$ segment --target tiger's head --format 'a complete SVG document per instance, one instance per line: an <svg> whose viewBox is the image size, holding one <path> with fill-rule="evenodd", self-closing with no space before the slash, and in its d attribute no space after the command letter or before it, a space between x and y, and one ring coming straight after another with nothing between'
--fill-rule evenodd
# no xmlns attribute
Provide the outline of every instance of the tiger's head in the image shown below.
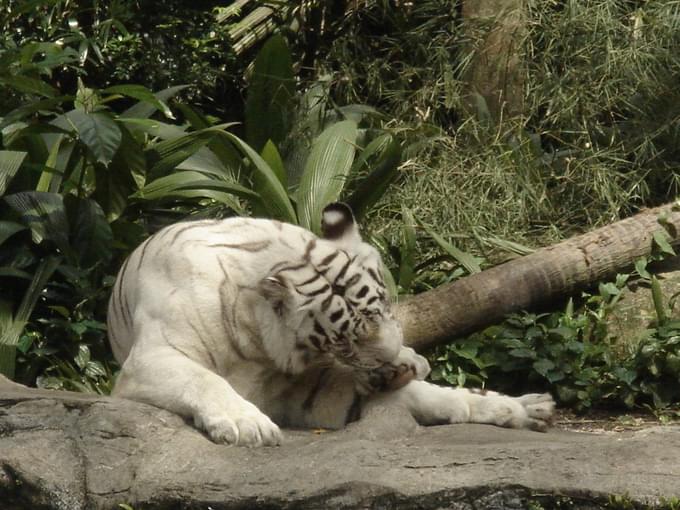
<svg viewBox="0 0 680 510"><path fill-rule="evenodd" d="M268 300L287 330L295 332L295 347L306 362L328 353L344 364L363 369L373 369L393 361L399 353L404 341L401 326L392 314L390 301L383 277L382 262L377 250L362 240L351 210L346 204L334 203L324 208L322 220L322 238L310 240L304 248L301 259L265 278L261 283L261 292Z"/></svg>

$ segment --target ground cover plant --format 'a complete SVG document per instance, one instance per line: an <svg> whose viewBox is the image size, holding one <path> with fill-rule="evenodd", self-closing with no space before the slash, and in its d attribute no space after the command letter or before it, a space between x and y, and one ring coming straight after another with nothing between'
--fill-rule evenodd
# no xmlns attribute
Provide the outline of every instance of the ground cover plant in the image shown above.
<svg viewBox="0 0 680 510"><path fill-rule="evenodd" d="M348 5L309 11L297 31L292 19L275 19L281 30L254 54L237 57L225 36L231 26L216 5L173 2L177 9L162 14L125 1L103 5L66 1L34 2L16 11L0 6L0 131L0 300L3 372L32 384L107 393L115 370L105 339L105 305L117 267L131 249L165 224L185 218L254 214L275 217L316 229L319 209L340 196L356 209L387 262L394 295L415 294L635 212L641 207L672 201L678 193L680 126L680 1L527 1L522 34L522 113L496 117L487 103L470 92L468 70L493 22L469 23L458 1L368 2L357 10ZM678 311L673 296L654 295L659 311L648 336L629 350L620 350L606 330L606 320L625 282L621 279L603 284L550 313L514 315L506 322L434 352L434 378L450 384L507 386L508 391L527 390L511 386L515 378L555 393L562 403L580 409L604 405L669 407L680 400L667 381L678 374ZM634 274L655 289L651 274L639 270Z"/></svg>

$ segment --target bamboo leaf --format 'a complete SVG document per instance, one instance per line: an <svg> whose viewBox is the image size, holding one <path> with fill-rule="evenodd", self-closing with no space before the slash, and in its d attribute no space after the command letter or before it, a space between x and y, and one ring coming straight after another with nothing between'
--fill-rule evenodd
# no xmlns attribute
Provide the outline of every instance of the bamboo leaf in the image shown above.
<svg viewBox="0 0 680 510"><path fill-rule="evenodd" d="M411 212L406 207L402 207L402 218L401 241L399 252L400 256L399 273L399 278L398 283L406 292L410 289L415 273L416 232L415 231L415 221Z"/></svg>
<svg viewBox="0 0 680 510"><path fill-rule="evenodd" d="M471 274L481 272L481 268L475 257L459 249L444 239L431 229L425 225L421 224L427 232L444 251L459 263Z"/></svg>
<svg viewBox="0 0 680 510"><path fill-rule="evenodd" d="M311 151L304 170L298 190L298 209L301 225L316 233L320 233L321 210L329 203L337 201L344 187L354 159L357 134L357 125L351 121L343 121L332 125L321 133L312 145Z"/></svg>
<svg viewBox="0 0 680 510"><path fill-rule="evenodd" d="M0 196L2 196L6 190L9 183L19 169L27 154L26 152L18 151L10 151L2 150L0 153Z"/></svg>

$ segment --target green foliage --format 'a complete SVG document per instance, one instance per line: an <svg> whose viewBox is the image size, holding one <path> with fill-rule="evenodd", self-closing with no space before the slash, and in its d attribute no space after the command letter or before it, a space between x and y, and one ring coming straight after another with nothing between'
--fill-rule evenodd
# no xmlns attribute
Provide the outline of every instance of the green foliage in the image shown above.
<svg viewBox="0 0 680 510"><path fill-rule="evenodd" d="M364 143L369 149L362 159L386 167L400 164L393 151L378 151L372 141L380 138L391 148L394 139L380 128L364 126L361 113L348 120L343 113L317 102L312 112L303 109L291 118L306 127L309 143L287 141L294 137L290 118L272 130L246 130L260 135L261 153L229 130L235 123L221 123L174 97L185 87L172 87L155 94L142 85L115 85L104 88L89 87L78 77L73 89L58 89L44 82L50 72L33 74L16 63L22 58L23 46L16 51L3 53L5 67L27 73L25 81L0 71L3 85L21 99L21 107L0 111L0 279L10 290L0 298L0 370L25 382L37 381L40 386L107 393L111 387L113 370L105 337L104 313L109 292L119 262L144 239L169 222L189 217L219 217L256 211L286 221L303 224L318 231L318 222L312 221L323 205L340 197L351 178L364 175L355 172ZM259 106L276 105L265 114L274 117L284 101L291 110L294 104L293 97L280 98L281 76L292 77L292 60L284 41L277 35L258 57L255 97ZM46 53L31 53L44 72L63 65L63 59L49 59ZM298 180L292 179L285 159L293 151L304 164ZM264 125L269 121L254 115L246 120ZM391 181L393 167L383 170ZM374 192L365 203L380 198Z"/></svg>
<svg viewBox="0 0 680 510"><path fill-rule="evenodd" d="M165 2L161 10L154 4L124 0L108 2L94 2L82 0L55 0L48 1L25 2L19 6L9 4L0 7L0 53L11 60L10 72L0 78L0 83L9 81L22 87L23 92L37 92L46 97L52 97L56 91L72 88L78 77L86 78L89 85L99 89L122 83L136 83L156 91L180 83L191 83L193 88L183 91L185 99L216 113L238 113L242 105L229 99L238 95L242 82L241 64L235 59L228 34L229 26L219 21L212 9L218 2L187 3L180 0ZM0 110L19 105L20 97L11 93L0 101ZM4 59L0 55L0 69ZM45 54L45 59L35 58Z"/></svg>
<svg viewBox="0 0 680 510"><path fill-rule="evenodd" d="M671 304L657 303L657 322L630 352L624 352L608 332L608 319L629 276L619 275L615 282L600 284L597 294L584 294L582 308L575 312L573 301L569 301L563 312L537 314L525 313L512 315L504 323L436 350L432 355L435 365L432 378L458 385L483 385L490 380L495 388L510 392L520 392L540 388L552 390L561 403L579 410L607 406L632 408L647 405L659 410L680 404L680 390L676 383L680 367L680 321L670 319ZM654 294L654 276L651 289Z"/></svg>
<svg viewBox="0 0 680 510"><path fill-rule="evenodd" d="M543 1L527 2L523 27L518 28L520 48L523 115L484 120L476 110L490 109L484 104L468 108L470 88L467 82L470 64L495 22L491 19L470 23L461 17L461 3L429 0L406 5L380 1L349 13L318 45L316 65L320 73L328 73L330 94L339 103L356 102L372 104L390 113L393 124L404 130L428 129L437 134L407 154L400 185L368 216L369 223L394 242L401 235L400 212L404 205L428 226L437 225L437 233L448 239L467 232L456 246L496 262L506 257L493 243L495 237L529 246L545 245L627 215L641 207L672 200L677 193L679 132L677 128L678 108L678 3L659 0L645 2ZM423 259L429 259L434 251L430 244L418 246Z"/></svg>

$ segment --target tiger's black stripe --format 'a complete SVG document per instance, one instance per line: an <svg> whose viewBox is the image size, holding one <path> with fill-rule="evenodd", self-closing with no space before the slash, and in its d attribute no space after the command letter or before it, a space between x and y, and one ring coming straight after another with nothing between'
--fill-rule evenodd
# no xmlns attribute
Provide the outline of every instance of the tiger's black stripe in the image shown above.
<svg viewBox="0 0 680 510"><path fill-rule="evenodd" d="M367 270L368 275L375 281L378 285L383 286L384 284L382 280L375 271L375 270L369 267Z"/></svg>
<svg viewBox="0 0 680 510"><path fill-rule="evenodd" d="M265 240L266 241L261 241L241 243L236 244L224 243L220 243L206 244L207 247L216 248L223 248L240 250L249 252L254 253L261 251L267 248L271 245L271 241Z"/></svg>
<svg viewBox="0 0 680 510"><path fill-rule="evenodd" d="M355 391L352 403L348 409L345 418L345 425L358 420L361 416L362 400L363 400L360 394Z"/></svg>
<svg viewBox="0 0 680 510"><path fill-rule="evenodd" d="M302 405L303 410L307 411L311 410L318 395L321 389L325 383L330 370L329 368L322 368L320 372L316 382L308 394Z"/></svg>
<svg viewBox="0 0 680 510"><path fill-rule="evenodd" d="M119 273L117 284L115 290L117 301L117 309L128 331L132 329L132 322L128 306L125 295L122 291L123 282L130 258L125 260L125 261Z"/></svg>
<svg viewBox="0 0 680 510"><path fill-rule="evenodd" d="M185 317L189 326L194 332L197 338L199 339L208 355L212 364L215 369L219 369L218 368L217 362L210 348L207 344L203 336L199 330L188 318L185 313Z"/></svg>
<svg viewBox="0 0 680 510"><path fill-rule="evenodd" d="M137 266L137 271L139 271L142 265L146 252L147 249L151 243L154 236L151 236L145 240L142 245L142 249L140 255Z"/></svg>
<svg viewBox="0 0 680 510"><path fill-rule="evenodd" d="M325 266L329 264L338 256L340 252L339 251L335 251L330 254L320 261L319 265L321 266Z"/></svg>
<svg viewBox="0 0 680 510"><path fill-rule="evenodd" d="M311 253L315 248L317 244L317 243L316 239L311 239L307 244L303 257L305 261L310 261L311 257Z"/></svg>
<svg viewBox="0 0 680 510"><path fill-rule="evenodd" d="M298 288L298 292L302 295L308 297L317 296L322 294L328 291L331 287L330 285L326 283L321 287L320 288L310 292L306 292L300 291Z"/></svg>
<svg viewBox="0 0 680 510"><path fill-rule="evenodd" d="M346 253L344 254L348 256L348 259L340 271L336 276L334 280L334 286L338 281L343 278L353 261L353 258L350 258Z"/></svg>

